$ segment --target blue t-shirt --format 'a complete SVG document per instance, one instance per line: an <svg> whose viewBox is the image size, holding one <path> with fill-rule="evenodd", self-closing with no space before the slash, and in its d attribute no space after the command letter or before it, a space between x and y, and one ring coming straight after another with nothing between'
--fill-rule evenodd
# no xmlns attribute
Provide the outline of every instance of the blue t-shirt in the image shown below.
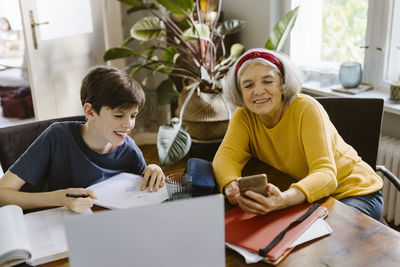
<svg viewBox="0 0 400 267"><path fill-rule="evenodd" d="M146 167L146 164L142 153L131 137L127 136L124 142L121 146L117 146L113 151L103 154L98 153L89 148L83 140L81 134L81 128L82 122L56 122L51 125L42 133L10 168L10 171L17 175L29 184L41 188L34 191L50 191L72 187L86 187L106 179L121 172L128 172L141 175Z"/></svg>

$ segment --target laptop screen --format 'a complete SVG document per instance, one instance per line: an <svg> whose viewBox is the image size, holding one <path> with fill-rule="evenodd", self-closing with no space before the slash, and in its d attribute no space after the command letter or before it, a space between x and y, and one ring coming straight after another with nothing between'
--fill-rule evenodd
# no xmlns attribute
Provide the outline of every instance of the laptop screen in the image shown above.
<svg viewBox="0 0 400 267"><path fill-rule="evenodd" d="M225 266L224 208L224 201L221 194L181 200L154 205L144 206L121 210L110 210L97 212L87 216L72 216L65 219L65 226L71 267L88 266L172 266L176 267L199 266Z"/></svg>

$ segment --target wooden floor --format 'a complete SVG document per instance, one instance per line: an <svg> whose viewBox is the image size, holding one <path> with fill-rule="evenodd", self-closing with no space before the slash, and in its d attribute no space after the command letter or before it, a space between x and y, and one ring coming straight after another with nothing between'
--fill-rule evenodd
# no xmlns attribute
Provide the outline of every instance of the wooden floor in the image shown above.
<svg viewBox="0 0 400 267"><path fill-rule="evenodd" d="M159 159L156 145L142 145L138 147L141 149L147 164L155 164L160 165L160 163ZM174 170L183 169L186 167L187 157L185 157L185 158L174 164L169 166L161 166L164 172L169 173L169 172L173 172Z"/></svg>

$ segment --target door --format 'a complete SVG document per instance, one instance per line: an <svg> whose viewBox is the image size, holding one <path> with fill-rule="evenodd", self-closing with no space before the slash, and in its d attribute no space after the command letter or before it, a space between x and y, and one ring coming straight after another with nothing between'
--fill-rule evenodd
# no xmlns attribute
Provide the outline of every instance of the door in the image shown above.
<svg viewBox="0 0 400 267"><path fill-rule="evenodd" d="M105 42L103 26L103 19L101 5L101 1L95 0L20 0L21 13L25 37L27 62L31 86L34 108L36 119L39 120L83 114L80 99L80 87L81 81L92 65L104 64L102 57L105 50Z"/></svg>

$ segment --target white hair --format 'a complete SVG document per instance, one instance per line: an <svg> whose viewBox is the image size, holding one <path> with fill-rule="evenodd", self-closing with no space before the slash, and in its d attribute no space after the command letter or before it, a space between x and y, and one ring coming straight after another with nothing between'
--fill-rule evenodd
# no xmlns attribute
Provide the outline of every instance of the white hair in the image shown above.
<svg viewBox="0 0 400 267"><path fill-rule="evenodd" d="M239 84L239 79L242 72L246 67L252 64L259 63L273 68L281 78L281 86L282 94L285 99L291 99L295 95L301 91L303 80L303 76L301 70L294 65L294 63L289 60L289 58L282 53L262 48L257 48L246 51L229 70L224 80L223 87L223 93L227 100L237 106L244 106L243 100ZM271 54L278 58L283 67L283 75L277 66L264 58L247 59L239 68L236 75L236 67L241 58L252 52L262 52Z"/></svg>

